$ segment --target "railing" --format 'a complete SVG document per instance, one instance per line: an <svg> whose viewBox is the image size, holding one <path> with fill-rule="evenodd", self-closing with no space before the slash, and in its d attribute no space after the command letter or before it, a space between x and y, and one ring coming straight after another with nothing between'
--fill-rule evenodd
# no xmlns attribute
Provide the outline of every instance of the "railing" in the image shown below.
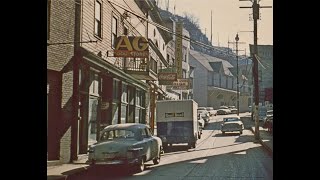
<svg viewBox="0 0 320 180"><path fill-rule="evenodd" d="M149 62L148 61L147 59L139 59L135 58L137 59L126 59L123 68L125 70L131 71L144 72L149 72L150 70L155 73L157 73L157 62L151 58Z"/></svg>

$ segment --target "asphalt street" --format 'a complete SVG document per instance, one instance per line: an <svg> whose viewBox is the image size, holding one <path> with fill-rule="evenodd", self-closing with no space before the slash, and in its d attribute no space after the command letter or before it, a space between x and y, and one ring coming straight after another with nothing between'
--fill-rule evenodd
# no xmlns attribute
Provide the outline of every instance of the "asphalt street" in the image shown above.
<svg viewBox="0 0 320 180"><path fill-rule="evenodd" d="M140 179L175 180L213 179L217 180L224 179L273 179L273 160L263 147L258 143L253 143L254 136L250 130L245 129L241 135L238 133L229 133L223 136L220 130L220 126L223 116L215 116L205 128L201 138L197 143L196 149L187 149L187 146L183 144L175 144L166 151L161 158L160 164L154 166L151 161L147 163L146 171L139 173L133 173L123 168L92 167L85 171L74 176L69 176L67 180L83 180L87 179L94 180L117 179Z"/></svg>

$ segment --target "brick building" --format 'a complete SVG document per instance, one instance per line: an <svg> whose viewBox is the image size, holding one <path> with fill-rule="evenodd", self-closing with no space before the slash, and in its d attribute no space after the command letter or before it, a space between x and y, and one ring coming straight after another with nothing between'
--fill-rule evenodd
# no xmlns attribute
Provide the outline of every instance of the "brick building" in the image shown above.
<svg viewBox="0 0 320 180"><path fill-rule="evenodd" d="M73 81L72 61L74 54L74 48L73 44L60 44L58 45L51 45L47 46L47 109L48 107L47 116L47 156L48 160L59 160L62 162L68 162L70 158L71 129L72 105ZM73 1L55 0L48 0L47 19L48 17L47 42L50 43L56 43L73 42L75 33L74 32L75 5Z"/></svg>

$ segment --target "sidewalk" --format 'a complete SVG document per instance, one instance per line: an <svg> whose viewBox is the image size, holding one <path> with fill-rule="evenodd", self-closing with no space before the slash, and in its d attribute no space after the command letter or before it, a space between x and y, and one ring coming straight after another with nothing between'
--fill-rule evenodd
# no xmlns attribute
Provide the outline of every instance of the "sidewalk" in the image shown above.
<svg viewBox="0 0 320 180"><path fill-rule="evenodd" d="M47 166L47 180L65 180L69 177L68 176L74 175L78 173L82 172L90 168L88 164L84 163L87 161L87 155L83 155L79 157L79 160L73 163L64 164L53 166Z"/></svg>
<svg viewBox="0 0 320 180"><path fill-rule="evenodd" d="M267 131L267 128L263 128L262 125L262 123L260 123L259 128L260 139L259 140L260 144L269 152L272 157L273 157L273 134ZM251 116L248 112L248 115L245 115L241 117L242 120L244 124L245 128L251 130L254 134L255 132L255 125L254 121L251 120Z"/></svg>

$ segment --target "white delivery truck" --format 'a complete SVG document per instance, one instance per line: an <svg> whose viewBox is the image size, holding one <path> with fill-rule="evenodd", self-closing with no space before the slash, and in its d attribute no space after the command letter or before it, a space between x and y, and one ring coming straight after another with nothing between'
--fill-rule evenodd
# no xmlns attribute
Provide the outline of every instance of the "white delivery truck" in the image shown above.
<svg viewBox="0 0 320 180"><path fill-rule="evenodd" d="M190 100L162 100L156 102L156 116L157 132L157 136L161 138L164 148L168 148L168 145L172 146L172 144L176 144L187 143L189 148L195 148L197 140L201 138L201 129L198 124L197 115L198 104L193 100L189 99Z"/></svg>

